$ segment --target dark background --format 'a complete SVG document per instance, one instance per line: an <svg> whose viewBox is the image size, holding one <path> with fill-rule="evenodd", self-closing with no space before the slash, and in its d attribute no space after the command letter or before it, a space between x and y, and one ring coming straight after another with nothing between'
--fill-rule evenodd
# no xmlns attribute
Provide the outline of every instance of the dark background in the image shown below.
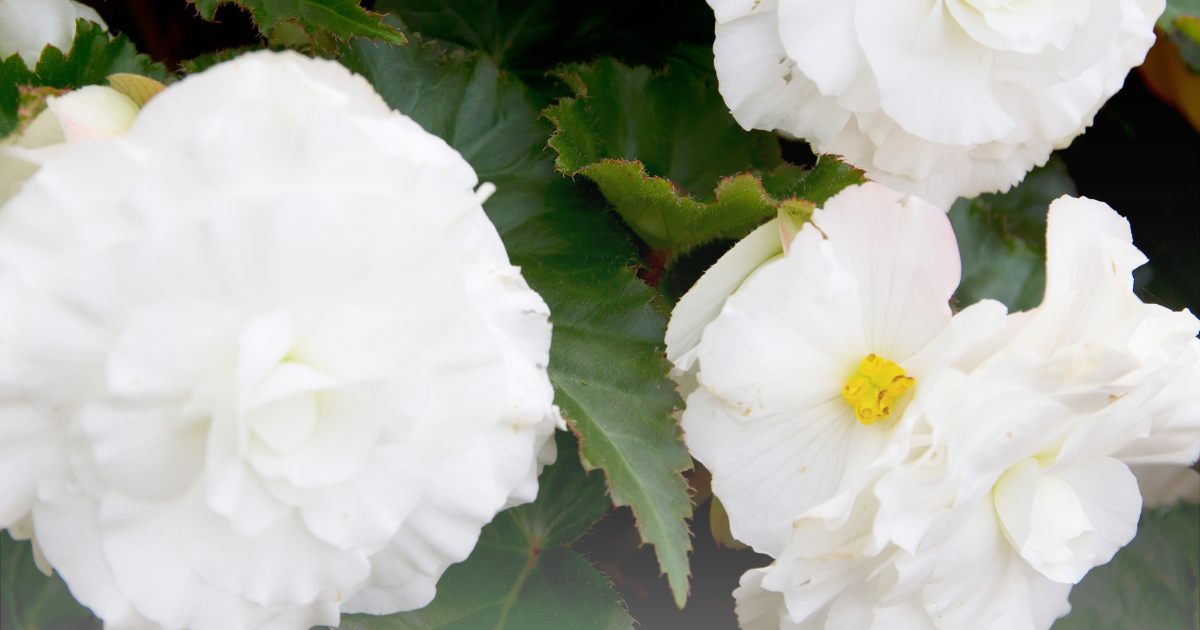
<svg viewBox="0 0 1200 630"><path fill-rule="evenodd" d="M1096 116L1094 127L1059 154L1081 195L1106 202L1130 221L1136 244L1152 261L1137 273L1139 297L1175 309L1200 307L1200 137L1180 113L1155 98L1135 71L1128 76L1125 87ZM651 547L643 547L628 508L614 510L574 545L611 579L626 601L631 614L645 628L736 629L731 592L744 570L769 563L769 558L749 552L718 548L709 530L709 506L706 500L699 505L691 525L694 537L692 594L684 611L676 610ZM665 57L654 55L679 43L710 47L713 37L712 13L702 1L678 2L643 0L636 2L607 2L596 8L580 3L613 27L604 29L604 36L580 41L566 56L540 58L536 46L522 51L523 79L542 82L546 95L564 95L567 91L539 73L565 61L587 61L598 55L613 55L629 63L652 63ZM100 13L113 31L127 34L141 51L177 70L181 61L221 49L257 44L263 40L247 14L229 4L218 9L215 22L204 22L187 0L82 0ZM801 164L812 157L803 144L786 143L784 156ZM701 476L694 479L698 499L707 499L707 481ZM405 0L387 0L403 7Z"/></svg>

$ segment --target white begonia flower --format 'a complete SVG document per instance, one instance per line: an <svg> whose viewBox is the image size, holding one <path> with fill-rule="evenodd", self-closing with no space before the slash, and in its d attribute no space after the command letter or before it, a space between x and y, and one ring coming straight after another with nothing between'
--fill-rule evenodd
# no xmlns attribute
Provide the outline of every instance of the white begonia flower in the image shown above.
<svg viewBox="0 0 1200 630"><path fill-rule="evenodd" d="M773 566L747 574L736 594L743 627L828 628L909 627L994 630L1044 629L1069 610L1068 591L1094 566L1108 562L1134 535L1143 502L1137 479L1124 462L1168 462L1176 472L1195 460L1200 430L1200 342L1195 337L1200 324L1192 315L1141 303L1132 292L1132 270L1146 260L1133 246L1128 224L1101 202L1063 197L1051 205L1047 236L1047 288L1043 304L1031 312L1011 314L1005 332L985 342L941 375L913 442L923 444L908 461L883 475L857 508L864 514L843 527L809 518L797 523L795 538ZM1155 504L1186 489L1190 474L1164 489L1147 489ZM1143 470L1167 464L1136 464Z"/></svg>
<svg viewBox="0 0 1200 630"><path fill-rule="evenodd" d="M60 96L47 96L46 107L35 117L22 132L0 141L0 205L18 192L23 182L29 179L45 161L51 158L66 144L123 134L131 125L139 110L138 105L128 96L108 86L90 85Z"/></svg>
<svg viewBox="0 0 1200 630"><path fill-rule="evenodd" d="M75 35L77 18L97 23L107 30L107 26L97 12L90 7L73 0L0 0L0 60L17 53L29 69L33 69L47 45L56 47L65 54L71 48Z"/></svg>
<svg viewBox="0 0 1200 630"><path fill-rule="evenodd" d="M480 205L491 190L454 149L384 103L367 82L336 63L289 53L250 53L181 80L148 102L125 135L65 145L0 212L0 527L19 526L31 510L35 541L78 599L112 627L303 629L338 624L340 612L388 613L425 606L446 566L468 557L483 526L501 509L535 499L539 469L554 459L553 431L560 422L546 370L551 331L546 304L524 281Z"/></svg>
<svg viewBox="0 0 1200 630"><path fill-rule="evenodd" d="M721 93L736 120L747 129L775 130L810 141L818 152L842 155L874 180L948 208L957 197L1007 189L1086 128L1102 104L1120 88L1129 69L1141 63L1155 39L1153 25L1166 6L1164 0L1002 0L927 0L896 2L885 0L708 0L716 15L715 65Z"/></svg>
<svg viewBox="0 0 1200 630"><path fill-rule="evenodd" d="M778 220L764 225L737 245L702 277L674 309L667 333L667 355L677 366L673 374L687 398L681 421L688 449L713 473L712 488L728 511L732 536L759 551L778 556L790 538L794 521L809 513L835 521L846 518L859 493L879 475L907 458L910 437L934 378L974 344L1002 330L1006 309L996 301L985 301L952 317L949 301L960 280L960 261L952 229L944 212L922 200L870 183L844 190L815 212L789 243Z"/></svg>

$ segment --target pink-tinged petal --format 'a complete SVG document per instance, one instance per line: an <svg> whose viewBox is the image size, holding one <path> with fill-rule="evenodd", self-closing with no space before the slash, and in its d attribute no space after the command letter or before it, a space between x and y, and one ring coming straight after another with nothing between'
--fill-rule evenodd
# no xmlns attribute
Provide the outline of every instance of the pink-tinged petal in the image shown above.
<svg viewBox="0 0 1200 630"><path fill-rule="evenodd" d="M60 97L51 97L47 99L47 106L57 117L68 142L73 143L122 135L132 124L139 111L137 104L129 97L108 86L91 85L80 88Z"/></svg>
<svg viewBox="0 0 1200 630"><path fill-rule="evenodd" d="M932 339L952 318L949 302L961 278L961 265L956 240L950 223L944 212L920 199L903 195L878 184L869 183L844 190L826 203L825 208L814 213L812 221L828 238L840 266L852 272L860 285L866 339L869 350L900 364Z"/></svg>
<svg viewBox="0 0 1200 630"><path fill-rule="evenodd" d="M680 300L672 311L666 334L667 356L679 370L686 371L690 369L695 357L695 348L699 344L705 327L719 315L727 298L734 293L755 270L771 259L783 253L783 247L779 234L779 224L777 219L764 224L740 241L711 267L704 274Z"/></svg>

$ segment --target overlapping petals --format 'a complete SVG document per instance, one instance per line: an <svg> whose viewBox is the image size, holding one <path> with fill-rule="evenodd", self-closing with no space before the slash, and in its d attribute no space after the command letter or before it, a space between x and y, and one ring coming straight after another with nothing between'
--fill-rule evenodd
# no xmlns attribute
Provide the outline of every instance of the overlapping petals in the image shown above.
<svg viewBox="0 0 1200 630"><path fill-rule="evenodd" d="M552 460L557 416L546 371L550 338L547 307L508 261L503 244L480 205L490 190L455 150L387 106L366 81L333 62L267 52L245 55L174 84L145 105L125 134L63 145L0 211L0 463L0 526L19 529L30 520L37 546L79 599L113 627L300 629L337 623L341 612L388 613L427 605L445 568L468 557L484 524L505 507L535 499L539 469Z"/></svg>
<svg viewBox="0 0 1200 630"><path fill-rule="evenodd" d="M980 342L938 375L911 434L908 458L877 477L869 491L860 494L850 518L834 520L815 509L793 522L793 537L772 566L746 574L736 595L744 628L851 628L886 627L999 630L1047 627L1070 609L1066 596L1092 567L1103 564L1134 537L1143 503L1158 505L1192 492L1194 472L1183 467L1195 463L1200 429L1196 362L1200 324L1193 315L1143 303L1133 294L1132 271L1146 259L1133 245L1127 222L1101 202L1063 197L1051 205L1047 237L1047 285L1044 303L1032 311L1009 315L1003 332ZM1138 488L1141 479L1159 481Z"/></svg>
<svg viewBox="0 0 1200 630"><path fill-rule="evenodd" d="M1129 69L1141 62L1154 41L1153 24L1166 5L1160 0L985 2L974 0L932 0L901 2L878 0L761 0L709 0L717 16L716 67L724 100L742 127L775 130L809 140L819 152L840 154L878 181L948 208L956 197L1008 189L1036 165L1044 164L1053 148L1066 144L1085 129L1100 106L1120 88Z"/></svg>
<svg viewBox="0 0 1200 630"><path fill-rule="evenodd" d="M677 361L676 378L686 385L695 379L682 419L684 438L694 455L712 472L714 492L726 503L733 536L763 552L779 555L790 538L794 520L814 510L834 521L847 518L857 497L876 477L908 457L911 435L937 374L975 344L1001 331L1005 308L989 301L952 316L948 301L959 282L960 267L953 232L943 212L919 199L903 196L875 183L845 190L820 209L788 245L788 251L758 266L737 286L738 269L770 253L771 237L777 245L782 237L777 223L767 224L718 262L676 307L668 333L668 357ZM843 398L842 389L866 356L873 354L900 365L916 385L898 399L890 418L868 425L856 420L854 410ZM688 330L716 310L719 314L704 326L698 345L687 347ZM717 287L737 287L728 298L713 304L722 291ZM756 257L745 250L757 242L765 253ZM695 357L689 366L679 357Z"/></svg>

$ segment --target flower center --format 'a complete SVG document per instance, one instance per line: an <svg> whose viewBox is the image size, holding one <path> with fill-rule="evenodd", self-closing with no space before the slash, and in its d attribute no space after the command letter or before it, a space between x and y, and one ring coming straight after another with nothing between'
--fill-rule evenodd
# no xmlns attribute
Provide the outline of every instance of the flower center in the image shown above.
<svg viewBox="0 0 1200 630"><path fill-rule="evenodd" d="M896 398L902 395L915 384L915 379L905 376L904 370L895 363L870 354L863 360L856 373L846 383L842 390L843 397L855 410L856 419L868 426L877 420L889 418Z"/></svg>

